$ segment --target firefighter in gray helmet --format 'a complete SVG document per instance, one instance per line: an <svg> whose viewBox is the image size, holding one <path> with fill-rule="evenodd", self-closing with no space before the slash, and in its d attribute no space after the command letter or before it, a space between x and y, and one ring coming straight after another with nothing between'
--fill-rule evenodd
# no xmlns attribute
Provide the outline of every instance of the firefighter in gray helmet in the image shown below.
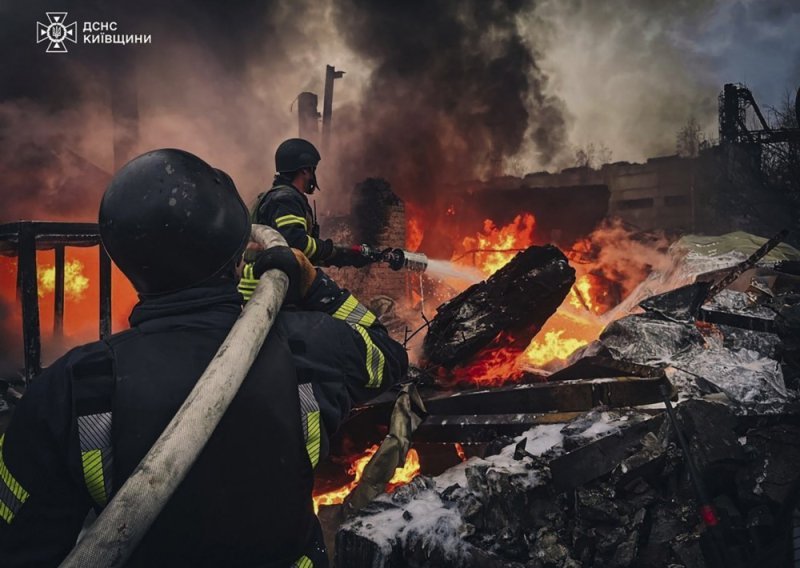
<svg viewBox="0 0 800 568"><path fill-rule="evenodd" d="M0 567L58 566L74 545L90 509L100 513L136 468L185 401L243 311L235 270L250 234L249 214L230 177L186 151L162 148L135 158L114 175L100 205L99 221L102 244L139 293L140 300L129 315L130 328L103 340L76 347L52 363L28 385L0 442ZM313 470L328 451L329 439L354 404L373 398L394 385L405 373L408 359L402 346L392 340L373 313L314 266L300 252L284 246L258 252L251 267L255 278L274 268L289 276L287 299L296 309L281 310L234 399L193 465L124 566L128 568L161 566L285 568L289 566L324 568L328 565L321 529L312 503Z"/></svg>
<svg viewBox="0 0 800 568"><path fill-rule="evenodd" d="M251 220L255 223L271 226L282 234L290 246L303 252L312 263L319 266L364 266L370 262L364 257L351 251L351 247L335 245L331 239L321 239L315 215L309 203L307 195L312 195L319 187L316 176L316 169L321 159L320 154L312 143L300 138L292 138L281 143L276 150L275 159L276 174L271 189L259 195L251 211Z"/></svg>

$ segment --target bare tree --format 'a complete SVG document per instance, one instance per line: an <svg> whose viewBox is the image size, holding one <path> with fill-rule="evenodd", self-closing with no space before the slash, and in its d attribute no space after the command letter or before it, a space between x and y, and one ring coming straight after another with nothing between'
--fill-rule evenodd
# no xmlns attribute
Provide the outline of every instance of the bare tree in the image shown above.
<svg viewBox="0 0 800 568"><path fill-rule="evenodd" d="M800 206L800 142L794 141L765 145L762 160L762 169L767 183L789 194L796 203ZM780 106L775 108L769 108L767 113L769 123L773 129L795 129L799 127L798 120L792 95L787 92Z"/></svg>
<svg viewBox="0 0 800 568"><path fill-rule="evenodd" d="M586 147L580 146L575 147L575 156L574 165L577 167L586 167L596 169L611 161L612 155L612 150L602 143L598 146L593 143L589 143Z"/></svg>
<svg viewBox="0 0 800 568"><path fill-rule="evenodd" d="M687 123L676 133L676 152L679 156L686 157L697 157L701 149L705 147L706 143L706 138L699 125L695 120L694 116L690 116Z"/></svg>

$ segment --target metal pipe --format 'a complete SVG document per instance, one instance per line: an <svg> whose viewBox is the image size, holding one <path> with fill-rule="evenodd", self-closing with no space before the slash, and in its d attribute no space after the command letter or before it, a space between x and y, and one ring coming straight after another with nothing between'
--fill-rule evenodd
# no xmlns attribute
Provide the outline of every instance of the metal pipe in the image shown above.
<svg viewBox="0 0 800 568"><path fill-rule="evenodd" d="M336 71L335 67L326 64L326 76L325 80L323 104L322 123L322 145L323 155L327 155L329 148L329 143L332 126L332 106L334 86L334 80L343 77L344 71Z"/></svg>
<svg viewBox="0 0 800 568"><path fill-rule="evenodd" d="M260 350L279 311L288 287L288 277L280 271L270 270L263 275L254 293L206 370L162 434L119 491L62 564L62 568L75 568L89 566L122 567L195 462L238 390ZM252 239L266 248L287 243L277 231L265 226L254 225Z"/></svg>

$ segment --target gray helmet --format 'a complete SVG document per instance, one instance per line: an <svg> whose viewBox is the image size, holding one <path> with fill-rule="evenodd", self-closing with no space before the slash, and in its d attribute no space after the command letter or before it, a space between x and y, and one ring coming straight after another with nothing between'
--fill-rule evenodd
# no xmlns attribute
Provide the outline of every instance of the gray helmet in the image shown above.
<svg viewBox="0 0 800 568"><path fill-rule="evenodd" d="M99 224L102 243L112 259L133 284L138 293L145 295L159 295L196 286L220 274L237 262L249 239L250 223L248 212L231 179L225 172L214 168L193 154L178 149L160 149L143 154L122 167L114 176L102 199L99 212Z"/></svg>
<svg viewBox="0 0 800 568"><path fill-rule="evenodd" d="M275 156L276 171L280 173L288 173L295 172L308 167L315 168L321 159L320 154L312 143L304 139L298 138L292 138L281 143L277 148Z"/></svg>

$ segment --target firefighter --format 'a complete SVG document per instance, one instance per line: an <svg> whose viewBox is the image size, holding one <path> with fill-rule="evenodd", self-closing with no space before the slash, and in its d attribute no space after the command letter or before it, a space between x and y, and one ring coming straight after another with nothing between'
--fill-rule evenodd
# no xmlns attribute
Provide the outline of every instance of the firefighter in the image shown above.
<svg viewBox="0 0 800 568"><path fill-rule="evenodd" d="M248 212L229 176L185 151L168 149L149 152L131 161L114 176L99 208L101 243L138 292L140 300L130 315L130 329L104 340L77 347L53 363L30 383L0 443L0 567L56 566L72 548L90 509L99 513L133 471L172 418L225 339L243 307L234 272L251 233ZM296 309L282 309L242 386L194 465L133 553L128 566L199 566L318 567L327 565L325 549L311 499L314 468L327 451L329 438L355 401L370 399L393 385L407 370L407 355L363 305L290 247L275 247L258 253L253 263L254 276L276 267L289 275L288 300Z"/></svg>
<svg viewBox="0 0 800 568"><path fill-rule="evenodd" d="M259 195L251 211L251 220L255 223L271 226L280 232L291 246L303 252L314 265L321 266L365 266L369 260L345 246L335 245L331 239L320 239L319 226L306 195L311 195L319 188L316 176L316 169L321 157L314 145L305 139L293 138L281 143L276 150L275 159L276 174L271 189Z"/></svg>

